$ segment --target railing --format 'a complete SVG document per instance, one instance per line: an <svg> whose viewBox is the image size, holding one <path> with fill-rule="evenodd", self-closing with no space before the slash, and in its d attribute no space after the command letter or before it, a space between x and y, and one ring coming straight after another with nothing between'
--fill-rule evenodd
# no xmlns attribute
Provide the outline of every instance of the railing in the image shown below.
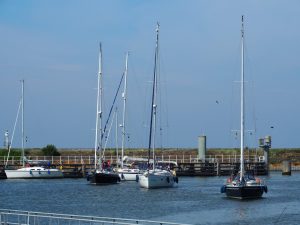
<svg viewBox="0 0 300 225"><path fill-rule="evenodd" d="M40 212L22 211L18 210L0 209L0 224L6 225L10 224L19 225L53 225L78 224L83 225L87 224L92 225L108 225L112 224L129 225L137 224L148 225L179 225L179 223L146 220L131 219L115 218L105 217L85 216L65 214L48 213ZM189 224L184 224L180 223L180 224L185 225Z"/></svg>
<svg viewBox="0 0 300 225"><path fill-rule="evenodd" d="M27 156L27 160L38 161L48 161L52 164L94 164L94 155L82 156L74 155L72 156ZM156 160L167 161L174 161L178 163L192 163L201 162L197 156L198 155L184 155L186 154L178 155L167 155L161 154L163 155L156 155ZM240 155L225 155L208 155L205 160L209 162L232 163L236 163L240 162ZM252 162L264 162L264 156L253 155L245 156L245 161ZM8 161L8 165L18 165L22 164L21 156L10 156ZM117 158L113 155L106 155L105 158L106 160L110 160L111 163L116 163ZM0 156L0 165L5 165L7 158L6 156ZM132 157L143 158L147 158L147 156L135 156L131 156Z"/></svg>

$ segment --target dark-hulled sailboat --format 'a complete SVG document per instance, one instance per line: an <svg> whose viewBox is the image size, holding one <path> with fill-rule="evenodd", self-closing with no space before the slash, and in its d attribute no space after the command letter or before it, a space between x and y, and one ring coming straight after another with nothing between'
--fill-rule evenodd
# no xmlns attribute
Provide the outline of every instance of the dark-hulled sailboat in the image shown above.
<svg viewBox="0 0 300 225"><path fill-rule="evenodd" d="M103 132L102 129L102 102L103 104L102 97L102 49L101 44L100 42L99 61L98 86L97 87L97 108L96 119L95 142L95 157L94 162L95 170L89 175L87 179L89 180L91 184L112 184L120 182L120 178L118 174L117 174L111 169L109 164L103 160L102 147ZM98 155L99 153L99 158L97 157Z"/></svg>
<svg viewBox="0 0 300 225"><path fill-rule="evenodd" d="M255 177L251 174L245 172L244 163L244 130L245 120L244 111L245 107L244 100L245 100L244 95L244 22L244 18L242 15L242 23L241 36L242 40L241 55L241 123L240 132L241 138L240 149L241 153L240 162L240 169L238 174L227 179L226 184L221 187L221 193L226 193L227 197L241 199L251 199L263 197L262 196L265 191L267 194L267 186L263 183L261 179Z"/></svg>

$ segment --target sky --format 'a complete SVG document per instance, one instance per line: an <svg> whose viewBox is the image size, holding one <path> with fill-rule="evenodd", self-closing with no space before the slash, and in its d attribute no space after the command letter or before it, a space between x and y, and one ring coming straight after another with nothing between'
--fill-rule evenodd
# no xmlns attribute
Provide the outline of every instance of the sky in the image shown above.
<svg viewBox="0 0 300 225"><path fill-rule="evenodd" d="M300 147L300 140L298 136L300 108L299 70L300 34L300 2L296 0L248 1L242 0L164 0L141 1L133 0L100 0L82 1L74 0L16 1L0 0L0 141L7 130L12 134L21 95L21 79L25 79L25 133L27 137L26 147L43 147L50 143L60 148L93 148L95 133L96 103L99 44L101 41L103 50L103 76L104 120L106 120L112 101L125 66L125 54L129 50L126 125L126 147L147 147L149 133L150 101L154 62L156 22L160 22L159 67L158 128L156 134L156 146L179 148L198 148L198 136L207 135L207 148L239 147L239 139L238 131L240 125L239 110L241 55L241 15L245 16L245 38L246 138L246 146L257 147L259 138L272 135L272 148L289 148ZM117 99L118 113L118 121L114 122L106 146L116 147L116 134L120 147L121 131L120 127L115 131L115 123L119 125L122 121L122 99L119 95ZM21 147L20 116L14 136L12 146Z"/></svg>

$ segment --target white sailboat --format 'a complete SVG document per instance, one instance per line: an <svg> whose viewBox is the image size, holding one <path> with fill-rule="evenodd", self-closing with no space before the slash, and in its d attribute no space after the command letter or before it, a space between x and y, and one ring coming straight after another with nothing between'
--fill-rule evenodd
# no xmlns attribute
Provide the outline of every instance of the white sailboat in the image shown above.
<svg viewBox="0 0 300 225"><path fill-rule="evenodd" d="M24 127L24 80L21 81L22 85L22 96L21 100L22 110L22 139L22 167L19 169L5 169L5 171L7 179L15 179L44 178L61 178L63 177L63 173L58 169L54 168L48 168L36 166L32 167L31 168L29 164L26 168L25 165L25 161L24 146L25 142Z"/></svg>
<svg viewBox="0 0 300 225"><path fill-rule="evenodd" d="M123 102L123 111L122 126L121 124L122 130L122 138L121 157L121 162L120 168L117 168L117 172L122 180L127 181L135 181L138 174L139 175L141 172L139 168L131 168L124 165L124 160L123 162L124 157L126 129L125 119L126 115L126 111L127 91L127 84L128 64L128 58L129 54L127 51L126 58L125 68L124 75L124 89L122 94Z"/></svg>
<svg viewBox="0 0 300 225"><path fill-rule="evenodd" d="M102 140L103 136L102 125L102 117L103 119L102 106L103 102L102 97L103 96L102 91L102 49L101 44L100 42L99 59L99 69L98 76L97 97L97 101L96 118L95 141L95 148L94 163L95 171L86 178L91 182L89 183L94 184L112 184L120 182L120 178L117 173L116 173L108 168L104 168L104 165L102 151ZM97 155L99 151L99 161Z"/></svg>
<svg viewBox="0 0 300 225"><path fill-rule="evenodd" d="M244 76L244 18L242 15L242 23L241 36L242 40L241 55L241 103L240 114L241 112L240 121L240 150L241 154L240 159L240 168L239 173L232 177L228 178L226 184L221 187L221 193L226 193L227 197L241 199L258 198L262 197L263 193L266 192L267 194L267 187L261 179L257 178L245 171L244 164L244 147L245 119L245 115L244 113L245 109Z"/></svg>
<svg viewBox="0 0 300 225"><path fill-rule="evenodd" d="M154 62L154 73L153 78L152 97L151 112L150 123L149 141L148 150L148 169L143 174L138 176L138 181L141 187L150 189L154 188L173 187L175 182L178 182L178 179L171 171L167 170L159 169L155 168L155 143L156 123L157 105L156 101L157 95L157 64L158 60L159 40L159 25L157 22L156 37L155 59ZM151 148L153 153L153 157L152 170L150 167L150 154Z"/></svg>

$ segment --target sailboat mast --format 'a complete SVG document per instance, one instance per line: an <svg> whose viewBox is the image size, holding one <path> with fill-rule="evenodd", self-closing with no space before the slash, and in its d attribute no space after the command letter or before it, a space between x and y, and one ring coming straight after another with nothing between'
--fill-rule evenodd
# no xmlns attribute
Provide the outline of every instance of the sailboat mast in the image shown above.
<svg viewBox="0 0 300 225"><path fill-rule="evenodd" d="M156 46L155 50L154 69L153 80L152 99L151 111L150 130L149 138L148 153L148 170L149 168L150 162L150 158L151 152L150 154L151 148L151 144L152 142L153 161L153 171L155 168L155 141L156 121L156 112L157 104L156 106L157 87L157 67L158 55L159 31L159 23L157 23L156 34ZM153 138L152 135L152 131L153 133Z"/></svg>
<svg viewBox="0 0 300 225"><path fill-rule="evenodd" d="M21 80L22 86L22 129L21 127L22 131L22 166L24 167L25 165L25 161L24 156L25 158L24 149L25 141L24 126L24 80Z"/></svg>
<svg viewBox="0 0 300 225"><path fill-rule="evenodd" d="M119 152L118 145L118 125L119 127L118 120L118 109L116 106L115 113L116 117L115 128L115 134L116 150L116 164L118 169L119 167L119 161L118 163L119 158L119 154L118 150Z"/></svg>
<svg viewBox="0 0 300 225"><path fill-rule="evenodd" d="M124 75L124 90L122 94L123 102L123 112L122 129L122 142L121 159L121 168L123 168L124 149L125 139L125 134L126 136L125 129L125 123L126 109L127 91L127 82L128 64L128 58L129 54L127 51L126 56L125 68Z"/></svg>
<svg viewBox="0 0 300 225"><path fill-rule="evenodd" d="M97 95L97 101L96 120L95 139L95 159L94 166L96 170L97 164L97 153L99 149L99 155L101 155L102 149L102 139L101 137L99 141L99 132L100 134L100 138L102 135L102 46L100 42L99 49L99 65L98 76ZM102 168L101 158L100 160L99 167Z"/></svg>
<svg viewBox="0 0 300 225"><path fill-rule="evenodd" d="M240 146L241 156L240 161L241 165L240 168L241 172L240 177L241 181L244 174L244 128L245 122L244 113L245 105L244 107L245 102L244 91L244 16L242 16L242 23L241 36L242 40L241 49L241 126L240 130L241 140Z"/></svg>

